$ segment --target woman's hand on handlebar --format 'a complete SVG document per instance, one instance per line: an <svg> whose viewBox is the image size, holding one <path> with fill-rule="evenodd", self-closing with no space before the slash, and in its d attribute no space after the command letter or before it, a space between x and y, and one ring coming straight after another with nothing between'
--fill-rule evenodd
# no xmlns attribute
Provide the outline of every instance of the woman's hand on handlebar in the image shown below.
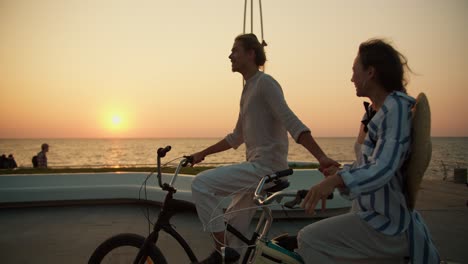
<svg viewBox="0 0 468 264"><path fill-rule="evenodd" d="M301 207L305 209L306 213L314 215L315 211L316 204L321 200L325 200L333 192L336 187L344 183L339 175L334 174L334 175L325 178L318 184L310 188L301 206ZM326 203L322 202L322 210L326 209L325 208L325 204Z"/></svg>

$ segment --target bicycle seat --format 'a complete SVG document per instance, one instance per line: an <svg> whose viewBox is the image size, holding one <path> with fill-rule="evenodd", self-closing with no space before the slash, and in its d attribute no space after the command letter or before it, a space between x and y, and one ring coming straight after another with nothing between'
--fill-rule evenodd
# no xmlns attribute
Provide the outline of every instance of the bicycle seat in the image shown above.
<svg viewBox="0 0 468 264"><path fill-rule="evenodd" d="M268 193L272 193L280 191L285 189L291 185L287 179L282 179L280 180L274 181L274 185L273 186L266 189L264 191Z"/></svg>
<svg viewBox="0 0 468 264"><path fill-rule="evenodd" d="M271 241L284 248L290 251L293 251L298 248L297 237L298 236L288 236L290 235L286 233L281 235L280 235L272 239Z"/></svg>

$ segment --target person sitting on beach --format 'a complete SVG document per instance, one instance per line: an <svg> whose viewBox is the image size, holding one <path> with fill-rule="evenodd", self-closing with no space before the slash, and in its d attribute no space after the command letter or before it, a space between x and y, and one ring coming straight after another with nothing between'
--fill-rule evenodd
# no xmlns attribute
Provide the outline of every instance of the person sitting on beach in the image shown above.
<svg viewBox="0 0 468 264"><path fill-rule="evenodd" d="M7 161L8 159L8 167L9 169L13 169L18 167L16 162L13 156L13 154L9 154Z"/></svg>
<svg viewBox="0 0 468 264"><path fill-rule="evenodd" d="M405 86L407 83L404 77L405 69L409 69L406 58L385 41L374 39L361 44L353 66L352 81L356 88L357 97L368 97L373 105L365 104L365 113L355 147L356 161L350 165L345 165L342 169L330 168L325 171L326 178L310 189L302 204L307 213L313 213L317 203L338 188L344 197L352 200L351 212L319 221L303 228L298 235L298 252L306 263L401 263L408 255L413 263L439 263L440 258L421 216L414 210L408 208L404 190L406 171L404 165L409 156L411 137L412 114L411 109L416 100L407 95Z"/></svg>
<svg viewBox="0 0 468 264"><path fill-rule="evenodd" d="M37 155L37 162L38 168L47 168L48 166L48 162L46 153L49 151L49 145L46 143L45 143L41 145L41 150Z"/></svg>
<svg viewBox="0 0 468 264"><path fill-rule="evenodd" d="M205 171L195 177L192 184L192 197L197 209L198 215L206 231L211 232L215 243L216 250L206 259L202 263L221 263L220 247L226 242L231 246L240 244L230 235L225 242L225 220L222 216L223 211L219 204L224 197L234 194L232 201L227 210L225 217L228 222L242 233L246 232L255 211L255 205L253 201L253 193L258 182L265 175L288 168L287 158L288 150L288 141L287 132L289 132L295 141L303 146L325 167L340 165L326 156L311 135L310 131L296 116L286 103L281 87L274 78L258 69L264 65L266 58L263 46L254 34L244 34L236 37L229 58L231 62L233 72L239 72L246 81L242 93L240 104L240 110L237 122L233 131L217 143L193 155L193 164L203 161L206 156L233 148L237 149L244 142L246 146L246 162ZM239 253L227 248L226 255L226 262L238 257ZM245 208L252 208L236 213L232 213Z"/></svg>
<svg viewBox="0 0 468 264"><path fill-rule="evenodd" d="M5 154L2 154L0 157L0 169L4 169L8 168L8 160Z"/></svg>

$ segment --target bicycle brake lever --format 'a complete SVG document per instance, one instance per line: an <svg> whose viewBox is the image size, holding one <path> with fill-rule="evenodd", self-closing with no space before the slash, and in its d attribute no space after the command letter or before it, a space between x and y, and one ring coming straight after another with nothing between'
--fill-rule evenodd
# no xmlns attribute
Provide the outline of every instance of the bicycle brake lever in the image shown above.
<svg viewBox="0 0 468 264"><path fill-rule="evenodd" d="M193 164L193 156L182 156L187 160L181 165L184 167L185 167L189 164L187 163Z"/></svg>
<svg viewBox="0 0 468 264"><path fill-rule="evenodd" d="M280 197L275 197L274 201L275 199L275 202L280 203L282 199L282 197L278 196Z"/></svg>
<svg viewBox="0 0 468 264"><path fill-rule="evenodd" d="M291 209L294 209L295 206L300 203L302 199L298 200L297 196L295 199L288 202L286 202L285 201L284 206Z"/></svg>
<svg viewBox="0 0 468 264"><path fill-rule="evenodd" d="M301 203L303 198L307 195L307 190L301 190L297 192L296 197L292 200L288 202L284 203L284 206L288 207L286 208L294 209L295 206ZM329 200L333 199L334 198L334 194L332 193L326 198Z"/></svg>
<svg viewBox="0 0 468 264"><path fill-rule="evenodd" d="M284 207L285 206L288 208L292 209L297 205L301 203L303 198L306 196L307 192L307 190L300 190L296 193L296 197L292 200L288 202L284 203Z"/></svg>

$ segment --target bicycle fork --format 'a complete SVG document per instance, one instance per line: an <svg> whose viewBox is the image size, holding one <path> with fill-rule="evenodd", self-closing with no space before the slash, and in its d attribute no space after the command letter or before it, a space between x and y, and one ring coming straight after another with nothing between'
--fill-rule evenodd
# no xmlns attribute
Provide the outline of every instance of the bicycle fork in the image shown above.
<svg viewBox="0 0 468 264"><path fill-rule="evenodd" d="M146 254L148 246L151 244L155 244L158 238L159 232L159 230L156 230L152 232L145 240L142 247L140 247L139 251L133 262L135 264L139 264L146 263L147 260L149 260L151 264L152 263L151 260L147 259L144 259L148 257L148 254Z"/></svg>

